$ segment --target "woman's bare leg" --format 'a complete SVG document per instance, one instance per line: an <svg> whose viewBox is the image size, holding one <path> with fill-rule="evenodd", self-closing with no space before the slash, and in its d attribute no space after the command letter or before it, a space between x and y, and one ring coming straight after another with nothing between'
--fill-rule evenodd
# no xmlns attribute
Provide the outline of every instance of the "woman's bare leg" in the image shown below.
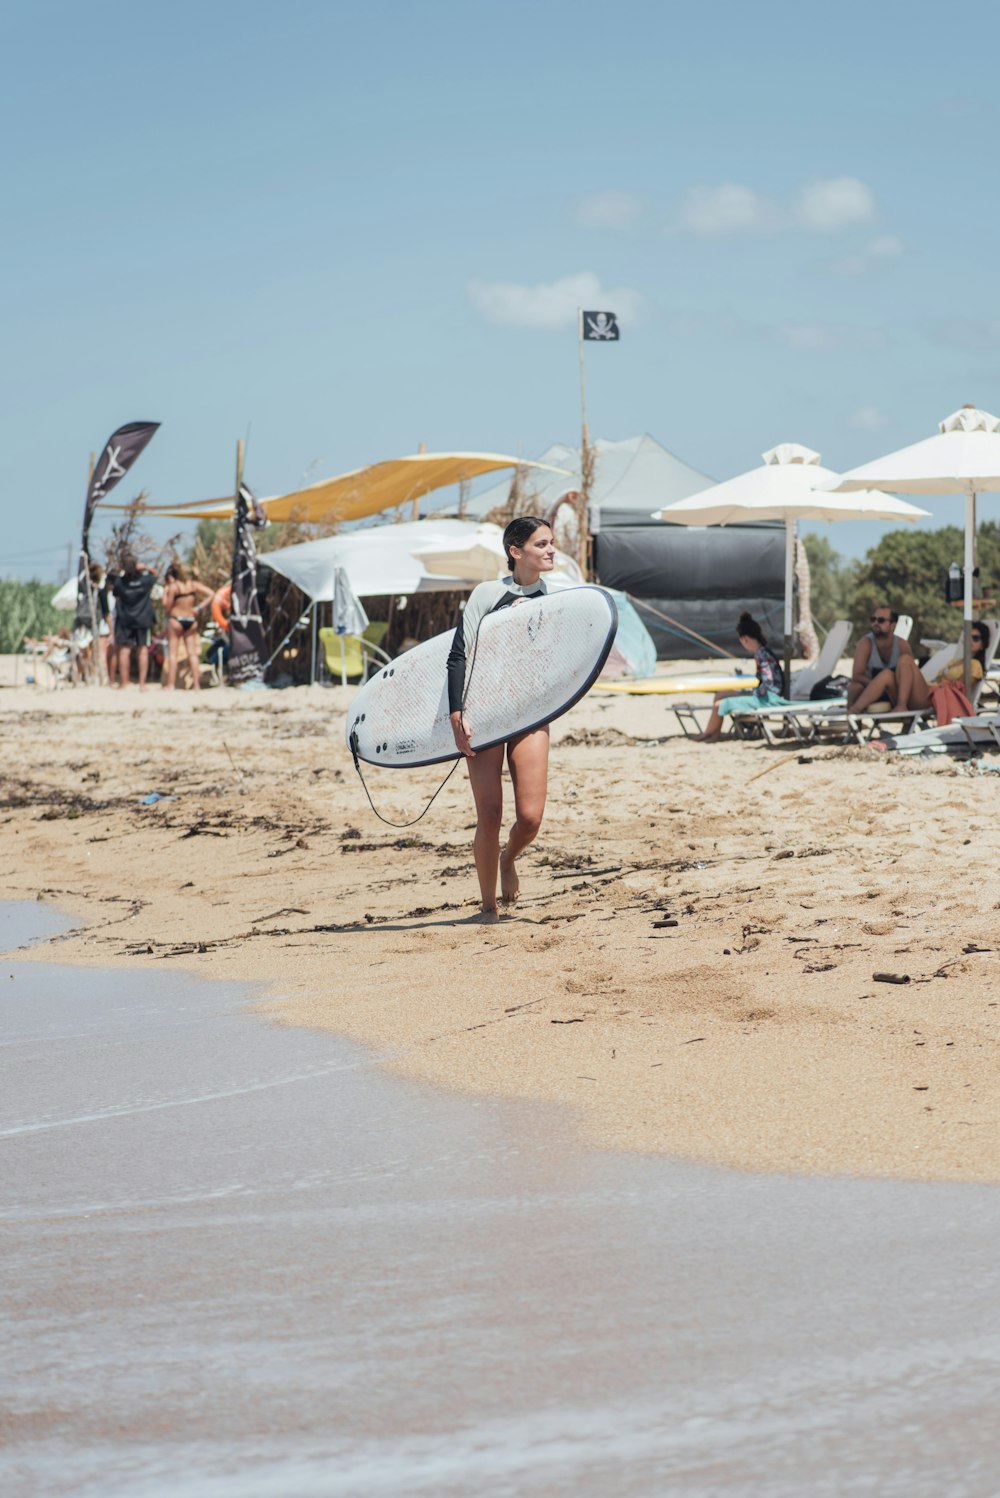
<svg viewBox="0 0 1000 1498"><path fill-rule="evenodd" d="M474 842L474 856L480 889L483 920L492 923L499 920L496 895L499 857L499 839L502 817L503 796L502 791L502 773L504 746L500 745L478 751L467 762L477 813L477 825Z"/></svg>
<svg viewBox="0 0 1000 1498"><path fill-rule="evenodd" d="M896 674L893 670L886 668L875 675L853 702L847 701L850 711L857 713L865 712L872 703L888 698L895 705L898 690Z"/></svg>
<svg viewBox="0 0 1000 1498"><path fill-rule="evenodd" d="M124 689L130 681L131 669L131 647L123 646L118 649L118 689Z"/></svg>
<svg viewBox="0 0 1000 1498"><path fill-rule="evenodd" d="M197 628L184 634L184 639L191 676L192 690L200 690L200 638Z"/></svg>
<svg viewBox="0 0 1000 1498"><path fill-rule="evenodd" d="M534 839L540 827L546 802L549 747L550 739L548 725L521 737L508 745L507 756L514 792L516 817L500 859L501 896L505 903L515 903L519 894L519 882L515 859Z"/></svg>
<svg viewBox="0 0 1000 1498"><path fill-rule="evenodd" d="M165 678L162 684L165 690L175 690L178 666L180 635L179 628L171 618L167 623L167 668Z"/></svg>
<svg viewBox="0 0 1000 1498"><path fill-rule="evenodd" d="M709 742L721 736L723 723L722 717L718 711L717 705L728 694L722 693L715 696L711 713L705 729L699 734L694 736L696 741Z"/></svg>
<svg viewBox="0 0 1000 1498"><path fill-rule="evenodd" d="M897 694L895 705L898 711L902 712L910 709L925 710L930 706L930 694L928 686L913 657L909 656L901 656L896 668Z"/></svg>

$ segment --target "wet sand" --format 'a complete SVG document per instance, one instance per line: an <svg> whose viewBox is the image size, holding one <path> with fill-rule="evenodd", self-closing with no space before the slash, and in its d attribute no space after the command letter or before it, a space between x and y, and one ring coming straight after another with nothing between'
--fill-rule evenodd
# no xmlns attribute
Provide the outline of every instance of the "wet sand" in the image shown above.
<svg viewBox="0 0 1000 1498"><path fill-rule="evenodd" d="M105 971L52 964L59 942L3 967L4 1086L0 1098L5 1264L2 1293L8 1355L0 1481L8 1498L169 1498L311 1498L380 1494L646 1498L661 1491L692 1498L794 1498L874 1491L888 1498L986 1498L996 1492L994 1418L1000 1347L995 1321L1000 1194L990 1188L746 1175L633 1154L582 1149L567 1110L547 1104L459 1098L389 1074L359 1045L264 1018L241 984L199 982L177 968ZM7 945L26 935L39 908L0 911L0 935Z"/></svg>
<svg viewBox="0 0 1000 1498"><path fill-rule="evenodd" d="M80 922L59 947L60 959L144 973L172 965L217 979L263 981L281 995L281 1022L334 1031L378 1047L400 1071L455 1091L562 1102L583 1138L744 1169L989 1182L1000 1180L1000 1070L997 1066L1000 920L992 881L1000 857L999 776L861 751L776 751L754 744L695 745L679 737L665 699L592 695L554 726L550 802L540 838L522 861L523 901L494 931L475 927L471 796L460 769L422 822L401 832L380 824L370 812L342 741L349 688L273 693L39 692L0 692L2 836L14 853L0 877L0 896L50 899ZM394 822L415 816L441 779L434 768L368 775L376 805ZM910 979L898 985L875 980L879 972Z"/></svg>

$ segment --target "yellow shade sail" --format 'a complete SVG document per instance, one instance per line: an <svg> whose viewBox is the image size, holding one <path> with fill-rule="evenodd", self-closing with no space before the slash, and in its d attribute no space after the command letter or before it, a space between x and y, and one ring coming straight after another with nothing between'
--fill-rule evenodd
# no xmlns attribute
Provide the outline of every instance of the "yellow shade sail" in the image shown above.
<svg viewBox="0 0 1000 1498"><path fill-rule="evenodd" d="M260 500L270 520L326 523L351 521L411 502L430 492L504 468L541 468L553 473L567 471L502 455L467 453L428 453L380 462L284 495ZM230 519L235 511L232 497L191 503L142 506L142 513L187 519ZM102 505L103 510L125 510L128 506Z"/></svg>

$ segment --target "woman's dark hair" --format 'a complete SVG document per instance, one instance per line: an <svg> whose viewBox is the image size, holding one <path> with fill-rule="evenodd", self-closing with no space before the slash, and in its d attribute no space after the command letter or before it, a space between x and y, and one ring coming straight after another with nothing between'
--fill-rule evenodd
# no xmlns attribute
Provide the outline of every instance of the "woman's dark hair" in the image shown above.
<svg viewBox="0 0 1000 1498"><path fill-rule="evenodd" d="M169 565L164 578L169 581L174 580L181 582L186 582L189 580L187 572L185 568L181 562L175 560Z"/></svg>
<svg viewBox="0 0 1000 1498"><path fill-rule="evenodd" d="M548 526L548 522L542 518L534 516L522 516L511 521L504 530L502 538L508 565L513 568L514 562L509 550L512 546L523 547L538 528Z"/></svg>
<svg viewBox="0 0 1000 1498"><path fill-rule="evenodd" d="M983 664L985 663L985 652L989 645L990 634L989 626L977 620L972 626L972 656Z"/></svg>
<svg viewBox="0 0 1000 1498"><path fill-rule="evenodd" d="M741 637L748 637L754 640L762 647L768 643L761 627L748 611L744 611L740 616L737 625L737 634Z"/></svg>

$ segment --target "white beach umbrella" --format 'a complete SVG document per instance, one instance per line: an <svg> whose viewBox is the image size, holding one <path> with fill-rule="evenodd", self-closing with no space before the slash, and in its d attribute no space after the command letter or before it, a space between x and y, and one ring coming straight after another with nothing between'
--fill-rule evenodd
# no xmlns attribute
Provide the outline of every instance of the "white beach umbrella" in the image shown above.
<svg viewBox="0 0 1000 1498"><path fill-rule="evenodd" d="M928 518L929 512L860 485L849 495L829 492L839 476L819 463L819 454L799 444L783 443L763 454L763 465L653 513L655 519L690 525L717 525L779 518L785 522L786 546L784 614L786 679L790 669L796 520L800 519L839 520L873 519L911 521Z"/></svg>
<svg viewBox="0 0 1000 1498"><path fill-rule="evenodd" d="M1000 419L973 406L966 406L940 422L938 434L846 472L834 487L838 493L849 494L863 488L922 494L965 494L964 601L966 691L970 688L971 638L976 540L976 493L1000 490Z"/></svg>
<svg viewBox="0 0 1000 1498"><path fill-rule="evenodd" d="M346 686L346 653L344 641L346 635L360 636L370 622L368 616L353 589L345 566L336 566L334 573L332 608L332 620L334 632L340 639L341 663L341 684ZM313 611L315 629L315 603Z"/></svg>

